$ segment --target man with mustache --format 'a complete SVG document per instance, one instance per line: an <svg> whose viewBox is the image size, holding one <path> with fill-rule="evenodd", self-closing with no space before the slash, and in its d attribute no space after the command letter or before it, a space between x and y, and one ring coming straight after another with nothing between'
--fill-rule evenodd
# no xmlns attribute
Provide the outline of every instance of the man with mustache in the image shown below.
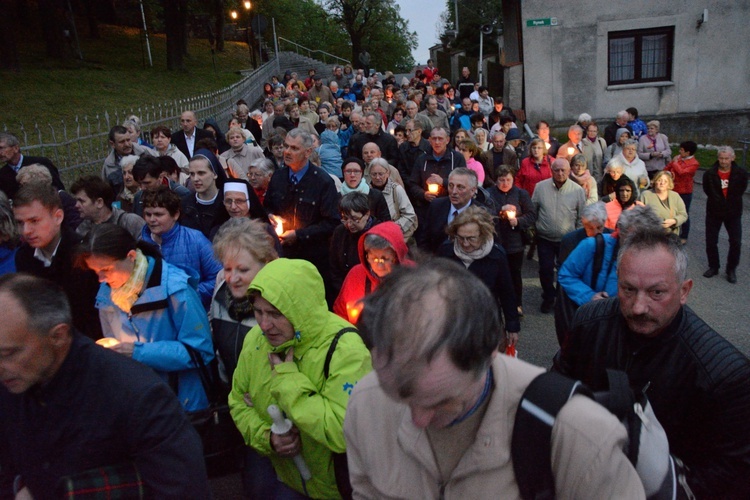
<svg viewBox="0 0 750 500"><path fill-rule="evenodd" d="M693 281L687 278L687 253L677 237L658 229L641 228L628 235L620 244L617 297L588 303L577 311L569 336L555 360L555 369L567 376L579 379L595 391L607 389L607 369L626 371L632 390L646 392L657 418L665 430L678 473L677 482L688 496L722 498L749 498L750 484L746 479L750 470L750 361L731 344L701 320L686 304Z"/></svg>

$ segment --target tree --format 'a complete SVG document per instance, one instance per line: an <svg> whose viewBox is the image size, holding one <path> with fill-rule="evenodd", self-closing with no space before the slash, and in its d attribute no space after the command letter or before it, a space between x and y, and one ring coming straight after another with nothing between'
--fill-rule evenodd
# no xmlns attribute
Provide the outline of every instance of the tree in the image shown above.
<svg viewBox="0 0 750 500"><path fill-rule="evenodd" d="M401 17L399 7L384 0L326 0L325 4L334 21L338 22L349 36L351 44L351 56L353 64L358 67L362 66L359 60L359 54L365 49L372 55L371 66L404 69L408 62L413 65L413 60L410 55L411 49L416 47L416 33L408 31L408 22Z"/></svg>
<svg viewBox="0 0 750 500"><path fill-rule="evenodd" d="M479 51L481 26L494 23L499 27L501 24L502 14L500 2L489 2L481 0L461 0L458 5L459 29L458 35L454 37L448 32L455 29L455 0L446 0L446 10L440 15L441 25L438 36L444 45L450 44L450 48L464 50L467 56L478 57ZM484 36L484 53L489 54L498 50L496 38Z"/></svg>
<svg viewBox="0 0 750 500"><path fill-rule="evenodd" d="M71 33L71 28L68 24L68 14L64 0L38 0L38 15L40 20L42 33L44 38L46 51L47 56L54 59L64 60L69 59L72 55L69 44L68 38L67 40L64 32Z"/></svg>
<svg viewBox="0 0 750 500"><path fill-rule="evenodd" d="M167 54L167 66L168 70L184 70L184 57L187 45L186 34L187 6L187 0L164 0L164 24L166 36Z"/></svg>
<svg viewBox="0 0 750 500"><path fill-rule="evenodd" d="M0 0L0 10L4 11L0 19L0 69L20 71L20 62L17 44L18 28L19 25L16 1L11 0Z"/></svg>

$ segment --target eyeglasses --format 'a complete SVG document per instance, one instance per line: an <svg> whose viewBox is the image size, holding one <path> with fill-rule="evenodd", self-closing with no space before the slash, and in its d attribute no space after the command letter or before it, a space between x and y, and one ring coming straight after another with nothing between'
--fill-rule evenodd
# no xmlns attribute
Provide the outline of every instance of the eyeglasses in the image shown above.
<svg viewBox="0 0 750 500"><path fill-rule="evenodd" d="M469 236L463 237L465 236L456 235L455 238L459 243L463 243L474 244L478 242L479 240L479 236Z"/></svg>
<svg viewBox="0 0 750 500"><path fill-rule="evenodd" d="M366 215L367 214L363 214L363 215L359 217L347 216L342 214L341 217L341 221L343 224L354 223L359 223Z"/></svg>
<svg viewBox="0 0 750 500"><path fill-rule="evenodd" d="M247 205L247 204L249 200L248 199L238 200L230 199L226 199L222 202L226 207L230 207L234 205L239 206Z"/></svg>
<svg viewBox="0 0 750 500"><path fill-rule="evenodd" d="M343 173L347 175L361 175L362 173L362 171L361 170L353 169L348 169L343 171Z"/></svg>
<svg viewBox="0 0 750 500"><path fill-rule="evenodd" d="M373 178L381 178L386 176L386 174L385 172L379 173L381 172L372 172L371 170L370 177Z"/></svg>
<svg viewBox="0 0 750 500"><path fill-rule="evenodd" d="M265 176L265 174L264 173L256 172L248 172L247 175L247 177L252 179L257 178L261 178Z"/></svg>
<svg viewBox="0 0 750 500"><path fill-rule="evenodd" d="M368 254L366 258L368 262L374 265L383 265L392 264L396 261L395 260L394 258L388 257L380 258L372 257Z"/></svg>

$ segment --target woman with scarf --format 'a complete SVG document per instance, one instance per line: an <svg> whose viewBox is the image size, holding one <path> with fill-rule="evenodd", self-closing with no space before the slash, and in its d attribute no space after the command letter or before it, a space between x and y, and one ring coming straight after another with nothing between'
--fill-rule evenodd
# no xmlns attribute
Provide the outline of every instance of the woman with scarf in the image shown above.
<svg viewBox="0 0 750 500"><path fill-rule="evenodd" d="M622 212L629 210L637 205L641 206L645 205L638 200L638 191L634 182L628 177L624 175L615 183L615 199L605 204L607 215L607 220L604 227L614 230L616 228L618 220Z"/></svg>
<svg viewBox="0 0 750 500"><path fill-rule="evenodd" d="M341 287L348 272L359 263L359 259L357 247L360 236L368 230L382 221L372 215L367 197L363 193L354 192L344 195L339 203L339 208L342 225L336 227L331 238L329 255L332 286L337 292Z"/></svg>
<svg viewBox="0 0 750 500"><path fill-rule="evenodd" d="M193 363L187 346L198 353L207 366L214 356L209 322L194 283L181 269L164 261L157 249L141 241L137 243L128 231L114 224L94 225L79 248L79 257L82 263L97 274L101 283L96 299L96 306L99 310L104 337L115 339L111 349L153 368L174 390L185 411L196 411L208 407L208 400L200 378L199 370Z"/></svg>
<svg viewBox="0 0 750 500"><path fill-rule="evenodd" d="M582 154L576 154L571 160L571 166L570 179L577 183L584 189L586 196L586 206L598 202L598 190L596 180L589 170L585 156Z"/></svg>
<svg viewBox="0 0 750 500"><path fill-rule="evenodd" d="M414 208L403 187L390 178L391 173L388 162L383 158L374 158L369 165L370 187L381 192L386 200L392 220L401 227L405 240L408 240L414 233L418 225L418 220Z"/></svg>
<svg viewBox="0 0 750 500"><path fill-rule="evenodd" d="M607 147L604 153L602 163L603 161L603 167L606 167L610 160L621 154L622 150L622 147L627 140L631 138L631 131L624 127L617 129L615 136L615 141Z"/></svg>
<svg viewBox="0 0 750 500"><path fill-rule="evenodd" d="M546 154L546 148L545 143L542 139L536 138L531 141L529 147L529 156L523 159L519 169L515 177L515 185L528 192L530 197L533 194L536 184L541 181L552 177L551 166L552 158Z"/></svg>
<svg viewBox="0 0 750 500"><path fill-rule="evenodd" d="M413 261L408 258L408 249L399 226L393 222L384 222L373 227L360 237L357 242L358 262L347 274L333 308L334 312L351 323L356 324L361 308L360 301L379 286L381 280L387 276L398 265L416 265Z"/></svg>
<svg viewBox="0 0 750 500"><path fill-rule="evenodd" d="M520 330L518 306L505 249L494 241L495 227L492 217L485 209L472 205L456 216L446 229L449 239L441 245L438 255L461 263L481 280L492 292L497 302L498 312L504 319L507 345L515 346ZM501 346L503 351L506 346Z"/></svg>
<svg viewBox="0 0 750 500"><path fill-rule="evenodd" d="M363 161L355 157L350 157L344 160L342 170L344 183L343 181L340 192L341 196L354 192L359 192L368 196L370 212L380 222L390 221L391 218L387 203L381 191L371 189L364 176L366 167Z"/></svg>
<svg viewBox="0 0 750 500"><path fill-rule="evenodd" d="M671 150L667 136L659 132L660 124L659 120L652 120L647 123L647 134L642 135L639 139L637 149L639 158L644 161L649 178L653 179L657 172L662 171L670 161L671 157Z"/></svg>

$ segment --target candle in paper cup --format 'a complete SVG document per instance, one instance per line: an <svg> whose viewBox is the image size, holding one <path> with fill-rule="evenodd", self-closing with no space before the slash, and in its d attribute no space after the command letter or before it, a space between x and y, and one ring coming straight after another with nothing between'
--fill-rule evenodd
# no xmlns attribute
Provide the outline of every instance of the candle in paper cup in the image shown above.
<svg viewBox="0 0 750 500"><path fill-rule="evenodd" d="M568 147L567 150L568 156L573 156L575 153L576 149L573 147Z"/></svg>
<svg viewBox="0 0 750 500"><path fill-rule="evenodd" d="M428 186L428 192L432 194L437 194L439 190L439 185L437 184L429 183Z"/></svg>
<svg viewBox="0 0 750 500"><path fill-rule="evenodd" d="M509 210L506 212L508 220L513 219L516 217L516 211L512 210Z"/></svg>

